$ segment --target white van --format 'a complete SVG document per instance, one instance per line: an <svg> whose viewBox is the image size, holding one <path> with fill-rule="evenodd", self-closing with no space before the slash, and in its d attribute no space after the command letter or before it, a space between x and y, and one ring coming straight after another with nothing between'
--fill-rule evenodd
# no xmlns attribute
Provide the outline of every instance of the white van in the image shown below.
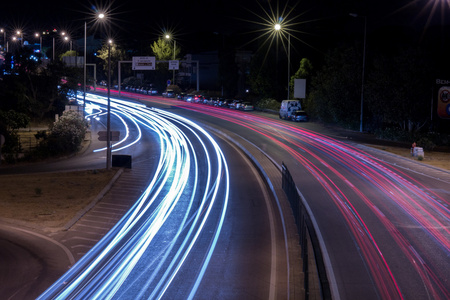
<svg viewBox="0 0 450 300"><path fill-rule="evenodd" d="M292 113L296 111L301 110L301 105L300 100L283 100L281 103L281 107L279 113L279 118L282 119L290 119Z"/></svg>

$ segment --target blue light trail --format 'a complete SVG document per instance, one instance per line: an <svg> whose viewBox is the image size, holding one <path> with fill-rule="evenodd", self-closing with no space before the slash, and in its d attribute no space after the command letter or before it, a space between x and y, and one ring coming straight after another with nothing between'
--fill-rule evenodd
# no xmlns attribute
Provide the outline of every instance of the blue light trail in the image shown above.
<svg viewBox="0 0 450 300"><path fill-rule="evenodd" d="M146 131L157 136L160 149L160 157L156 162L155 173L144 192L122 219L82 258L65 274L37 299L86 299L161 298L180 287L176 284L178 275L195 274L187 284L185 294L194 297L216 246L226 215L230 187L228 166L221 149L212 137L194 122L167 112L111 98L111 112L122 125L121 131L126 133L124 138L113 145L113 151L123 150L138 143ZM106 98L88 94L86 98L90 118L104 116ZM129 125L138 128L138 135L131 136ZM193 269L193 255L199 262Z"/></svg>

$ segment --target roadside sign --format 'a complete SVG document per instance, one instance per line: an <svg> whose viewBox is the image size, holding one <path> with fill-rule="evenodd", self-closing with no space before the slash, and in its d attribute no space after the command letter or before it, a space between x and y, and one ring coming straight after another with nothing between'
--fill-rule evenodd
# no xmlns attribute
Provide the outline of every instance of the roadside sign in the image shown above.
<svg viewBox="0 0 450 300"><path fill-rule="evenodd" d="M132 70L155 70L155 65L156 61L154 56L136 56L132 58Z"/></svg>
<svg viewBox="0 0 450 300"><path fill-rule="evenodd" d="M169 60L169 70L179 70L179 61L177 60Z"/></svg>
<svg viewBox="0 0 450 300"><path fill-rule="evenodd" d="M119 141L120 137L120 131L110 131L110 141ZM107 131L99 131L98 134L98 140L101 141L107 141Z"/></svg>
<svg viewBox="0 0 450 300"><path fill-rule="evenodd" d="M450 119L450 86L443 86L439 89L438 94L438 100L437 113L440 118L445 119Z"/></svg>

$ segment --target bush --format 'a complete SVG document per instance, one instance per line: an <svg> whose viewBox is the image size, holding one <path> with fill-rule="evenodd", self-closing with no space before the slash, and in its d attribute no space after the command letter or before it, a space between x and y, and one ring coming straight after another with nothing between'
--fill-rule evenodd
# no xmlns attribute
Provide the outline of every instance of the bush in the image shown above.
<svg viewBox="0 0 450 300"><path fill-rule="evenodd" d="M258 101L257 100L256 106L261 109L267 109L279 111L281 103L276 100L271 98L265 98Z"/></svg>
<svg viewBox="0 0 450 300"><path fill-rule="evenodd" d="M77 151L81 144L85 136L88 126L87 121L76 111L68 110L70 111L65 111L58 121L54 122L49 135L46 141L49 153L53 155L71 153Z"/></svg>
<svg viewBox="0 0 450 300"><path fill-rule="evenodd" d="M417 145L425 150L427 150L431 151L437 146L431 140L426 137L422 137L417 140Z"/></svg>

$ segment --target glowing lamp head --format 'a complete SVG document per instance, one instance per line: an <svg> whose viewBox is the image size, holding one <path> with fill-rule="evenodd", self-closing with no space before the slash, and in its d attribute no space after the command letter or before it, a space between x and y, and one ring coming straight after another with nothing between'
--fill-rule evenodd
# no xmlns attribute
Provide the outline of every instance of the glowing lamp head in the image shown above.
<svg viewBox="0 0 450 300"><path fill-rule="evenodd" d="M281 30L281 25L278 23L277 22L274 26L274 29L277 31Z"/></svg>

